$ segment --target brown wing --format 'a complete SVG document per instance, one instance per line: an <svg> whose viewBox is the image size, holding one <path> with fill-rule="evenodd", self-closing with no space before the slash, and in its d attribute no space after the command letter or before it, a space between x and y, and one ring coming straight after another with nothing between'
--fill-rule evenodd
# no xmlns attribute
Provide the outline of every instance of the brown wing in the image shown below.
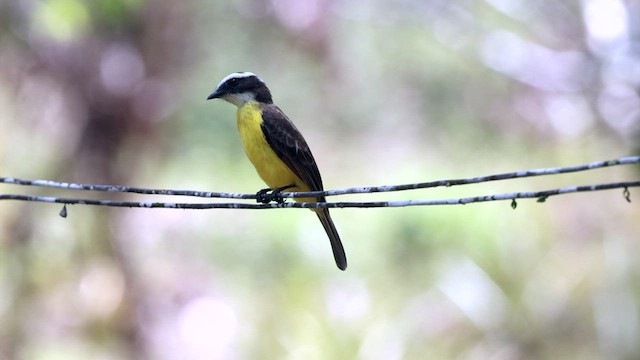
<svg viewBox="0 0 640 360"><path fill-rule="evenodd" d="M305 140L302 135L288 117L275 105L268 105L263 108L262 114L263 120L261 127L267 141L278 156L312 191L318 191L323 190L322 180L315 160ZM323 198L318 201L324 201Z"/></svg>
<svg viewBox="0 0 640 360"><path fill-rule="evenodd" d="M322 180L315 160L304 138L287 116L276 105L266 105L262 112L263 122L261 127L267 141L280 159L313 191L323 190ZM341 270L345 270L347 266L346 255L337 230L334 225L327 208L314 210L319 218L329 238L336 263ZM325 197L318 197L318 201L325 202Z"/></svg>

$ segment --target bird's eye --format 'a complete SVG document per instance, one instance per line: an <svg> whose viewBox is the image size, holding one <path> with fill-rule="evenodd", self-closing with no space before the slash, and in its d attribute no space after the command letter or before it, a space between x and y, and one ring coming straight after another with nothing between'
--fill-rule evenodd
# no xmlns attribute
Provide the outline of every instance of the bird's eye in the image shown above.
<svg viewBox="0 0 640 360"><path fill-rule="evenodd" d="M228 81L229 86L235 87L238 83L238 79L237 78L233 78Z"/></svg>

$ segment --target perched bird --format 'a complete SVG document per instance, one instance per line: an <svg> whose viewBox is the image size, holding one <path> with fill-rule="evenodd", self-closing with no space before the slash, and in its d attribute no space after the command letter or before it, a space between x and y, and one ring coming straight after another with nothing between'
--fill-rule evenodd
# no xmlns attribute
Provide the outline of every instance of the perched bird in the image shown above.
<svg viewBox="0 0 640 360"><path fill-rule="evenodd" d="M258 202L268 202L272 200L284 201L273 196L284 190L292 192L323 191L323 186L321 176L314 158L304 138L290 119L273 103L270 91L262 80L252 72L235 72L224 78L207 100L221 98L237 106L237 124L245 152L260 176L270 189L265 189L258 192ZM345 270L347 266L346 254L337 231L327 208L316 208L314 209L329 238L336 263L341 270ZM325 202L325 196L314 198L297 198L297 202ZM265 195L267 190L272 190L271 197Z"/></svg>

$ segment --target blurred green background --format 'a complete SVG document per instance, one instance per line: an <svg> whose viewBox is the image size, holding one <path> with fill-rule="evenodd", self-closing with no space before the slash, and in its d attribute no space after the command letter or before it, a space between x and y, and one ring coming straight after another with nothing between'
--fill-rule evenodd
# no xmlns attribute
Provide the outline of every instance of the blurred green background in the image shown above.
<svg viewBox="0 0 640 360"><path fill-rule="evenodd" d="M509 0L364 0L235 0L230 2L150 0L2 0L0 4L0 176L90 183L252 193L264 187L242 150L235 123L235 108L228 103L204 101L222 78L233 71L254 71L270 86L276 103L294 120L314 151L326 188L407 183L466 177L533 168L571 165L638 154L640 133L640 1L631 0L535 1ZM640 198L633 188L629 205L618 190L550 198L545 204L520 200L515 212L507 202L448 207L333 210L333 216L345 244L350 266L345 273L335 267L326 235L312 212L296 209L260 211L236 210L176 211L68 206L68 218L60 218L58 205L6 201L0 204L0 359L640 359ZM637 165L560 176L411 192L338 197L334 200L447 198L638 179ZM1 192L150 201L150 197L116 194L87 194L3 185Z"/></svg>

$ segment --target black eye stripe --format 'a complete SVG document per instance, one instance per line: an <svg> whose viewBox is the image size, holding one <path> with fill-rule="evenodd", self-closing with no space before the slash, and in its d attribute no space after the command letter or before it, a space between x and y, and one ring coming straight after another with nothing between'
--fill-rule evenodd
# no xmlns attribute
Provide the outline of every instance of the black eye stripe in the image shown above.
<svg viewBox="0 0 640 360"><path fill-rule="evenodd" d="M238 93L250 91L254 91L262 85L265 85L255 76L248 76L244 77L235 77L227 79L221 86L227 91L231 93Z"/></svg>

